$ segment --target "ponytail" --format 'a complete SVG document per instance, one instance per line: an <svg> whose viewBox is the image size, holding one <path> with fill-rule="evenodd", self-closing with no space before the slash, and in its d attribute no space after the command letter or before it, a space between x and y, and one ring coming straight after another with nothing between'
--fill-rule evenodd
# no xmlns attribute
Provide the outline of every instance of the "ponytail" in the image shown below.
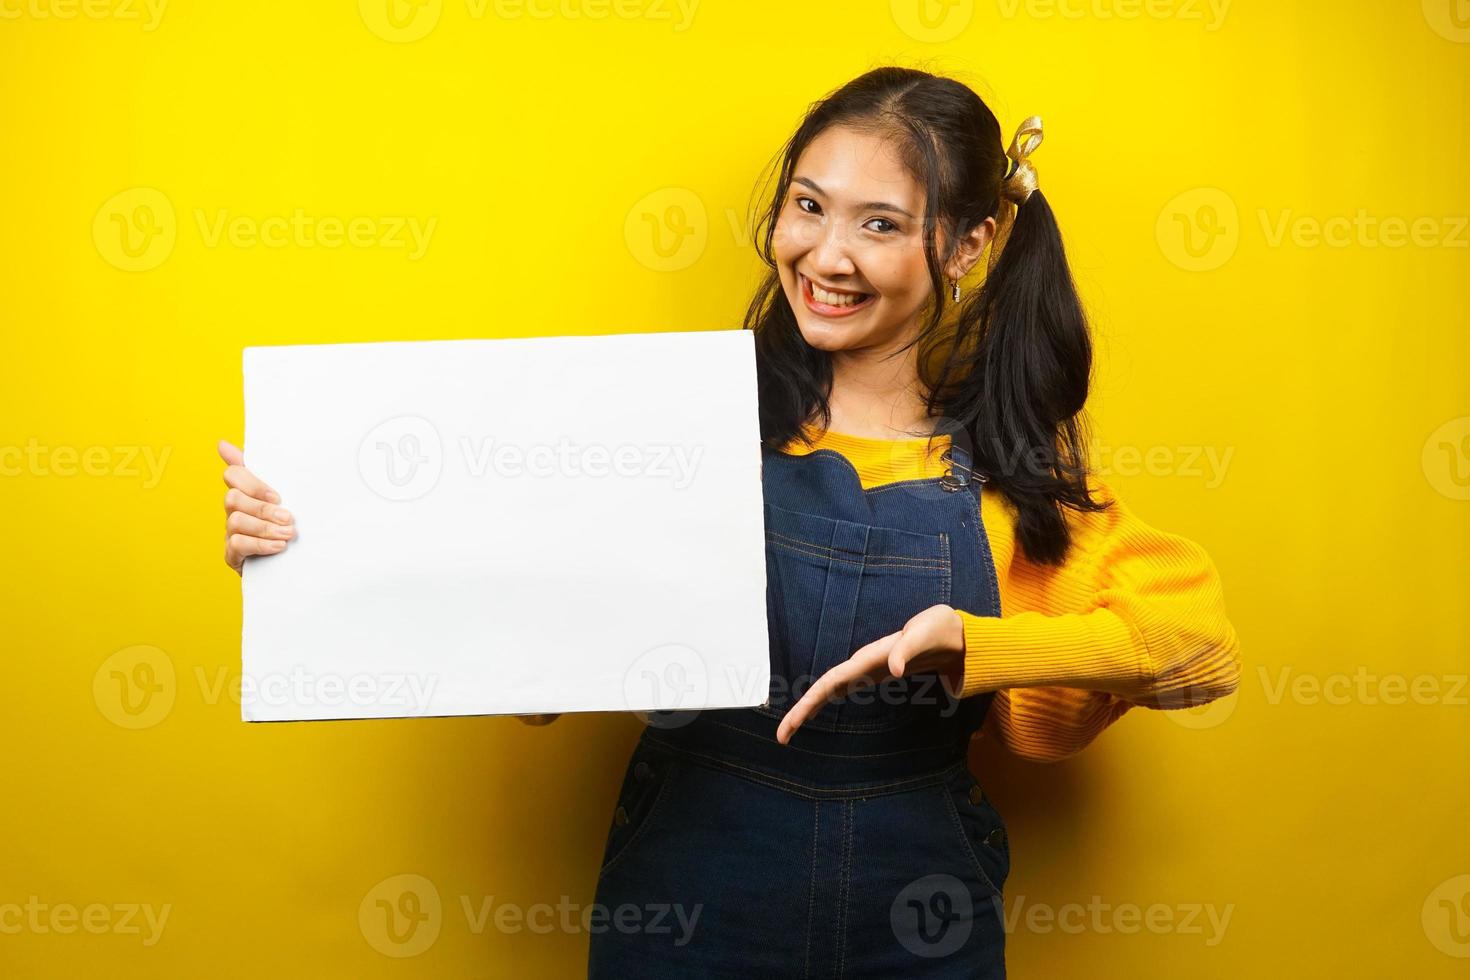
<svg viewBox="0 0 1470 980"><path fill-rule="evenodd" d="M990 478L988 486L1002 490L1018 510L1016 537L1028 560L1057 565L1065 560L1071 538L1061 507L1090 511L1107 509L1089 497L1082 415L1089 388L1093 352L1086 320L1069 268L1056 218L1041 190L1027 192L993 242L988 274L979 290L960 305L948 361L930 384L930 411L954 424L953 439L967 441L976 469Z"/></svg>

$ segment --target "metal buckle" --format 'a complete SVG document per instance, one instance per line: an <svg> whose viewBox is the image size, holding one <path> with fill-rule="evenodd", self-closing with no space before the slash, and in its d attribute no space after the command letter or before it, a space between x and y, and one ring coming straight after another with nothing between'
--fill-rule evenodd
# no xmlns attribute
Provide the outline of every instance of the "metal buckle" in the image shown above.
<svg viewBox="0 0 1470 980"><path fill-rule="evenodd" d="M948 492L954 492L967 486L972 478L983 484L989 479L984 475L976 473L973 469L955 461L950 448L946 448L940 456L941 461L949 464L950 469L940 477L939 484L942 489ZM956 469L964 472L964 480L959 479L953 474Z"/></svg>

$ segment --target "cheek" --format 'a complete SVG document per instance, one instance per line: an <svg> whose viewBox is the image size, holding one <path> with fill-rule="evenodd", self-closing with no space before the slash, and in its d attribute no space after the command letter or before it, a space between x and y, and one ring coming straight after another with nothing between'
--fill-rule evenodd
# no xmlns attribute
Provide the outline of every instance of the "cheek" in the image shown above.
<svg viewBox="0 0 1470 980"><path fill-rule="evenodd" d="M927 268L922 253L915 255L907 250L901 251L895 250L885 254L881 253L873 257L871 268L870 280L880 292L883 299L905 307L920 304L930 290Z"/></svg>
<svg viewBox="0 0 1470 980"><path fill-rule="evenodd" d="M779 265L792 265L802 252L798 237L798 226L782 216L777 222L773 234L773 253Z"/></svg>

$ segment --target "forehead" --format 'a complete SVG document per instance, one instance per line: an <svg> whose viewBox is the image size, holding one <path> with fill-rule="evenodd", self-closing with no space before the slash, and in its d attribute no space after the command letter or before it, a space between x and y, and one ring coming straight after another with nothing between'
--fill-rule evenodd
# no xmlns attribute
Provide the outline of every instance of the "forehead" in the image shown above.
<svg viewBox="0 0 1470 980"><path fill-rule="evenodd" d="M859 207L868 202L886 202L894 204L916 215L921 213L924 199L923 188L913 178L901 161L895 135L860 132L844 126L833 126L818 135L801 154L793 170L793 178L803 177L816 183L835 206ZM793 191L804 184L793 183Z"/></svg>

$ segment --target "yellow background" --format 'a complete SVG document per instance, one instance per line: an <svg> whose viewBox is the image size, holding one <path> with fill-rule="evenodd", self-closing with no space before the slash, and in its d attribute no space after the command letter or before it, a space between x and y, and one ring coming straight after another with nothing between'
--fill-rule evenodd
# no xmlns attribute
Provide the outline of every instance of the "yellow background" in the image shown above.
<svg viewBox="0 0 1470 980"><path fill-rule="evenodd" d="M0 288L3 594L5 807L0 808L0 906L105 907L86 928L0 930L0 973L9 976L578 976L587 935L472 928L463 903L589 903L611 807L639 721L628 715L569 716L547 730L495 718L247 726L226 683L239 675L239 580L223 565L219 438L242 438L240 355L246 345L734 328L759 270L743 228L754 179L813 99L872 65L893 61L957 73L990 100L1008 136L1025 115L1041 114L1047 137L1033 159L1061 224L1099 342L1093 416L1119 491L1147 521L1203 542L1219 564L1246 665L1238 695L1193 713L1130 712L1083 755L1054 766L1026 764L979 743L972 763L1012 828L1010 966L1015 976L1416 976L1463 976L1470 953L1470 656L1470 389L1465 305L1470 269L1470 12L1462 0L1380 3L1075 0L1065 3L698 3L688 17L670 0L483 5L476 0L205 4L174 0L155 19L140 0L0 0ZM250 244L249 230L298 211L314 219L436 222L422 255L375 239ZM372 910L414 888L431 916L405 945L388 938ZM157 939L125 927L127 904L170 910ZM1417 240L1394 245L1353 218L1419 223ZM221 214L244 231L214 236Z"/></svg>

